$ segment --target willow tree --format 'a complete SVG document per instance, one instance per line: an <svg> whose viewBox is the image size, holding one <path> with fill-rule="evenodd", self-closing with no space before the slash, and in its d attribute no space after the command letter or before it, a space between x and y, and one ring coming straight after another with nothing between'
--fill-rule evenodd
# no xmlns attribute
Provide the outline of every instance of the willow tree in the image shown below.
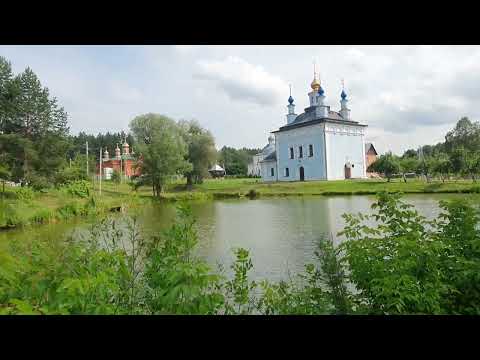
<svg viewBox="0 0 480 360"><path fill-rule="evenodd" d="M140 169L142 175L138 181L138 185L151 185L154 196L159 197L165 186L167 184L175 178L191 170L192 166L187 159L188 149L182 134L182 130L175 121L165 116L152 113L142 115L138 116L131 121L129 126L137 145L136 153L140 156Z"/></svg>
<svg viewBox="0 0 480 360"><path fill-rule="evenodd" d="M196 183L202 183L204 177L208 176L208 169L215 161L217 156L217 152L215 148L215 141L213 135L207 130L201 127L197 121L194 120L190 121L180 121L179 126L181 127L185 142L187 143L188 151L187 158L192 165L192 168L185 173L187 180L187 184L190 186Z"/></svg>

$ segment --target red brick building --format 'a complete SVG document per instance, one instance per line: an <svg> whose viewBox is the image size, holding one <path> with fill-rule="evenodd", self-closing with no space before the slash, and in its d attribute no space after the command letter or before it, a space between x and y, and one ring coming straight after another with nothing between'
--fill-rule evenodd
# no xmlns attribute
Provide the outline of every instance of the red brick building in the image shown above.
<svg viewBox="0 0 480 360"><path fill-rule="evenodd" d="M107 148L103 153L102 166L102 179L111 179L113 172L118 172L128 178L134 176L141 176L141 170L139 165L138 167L139 162L135 158L132 150L130 154L129 144L125 141L122 147L123 151L122 155L120 149L117 144L115 151L115 156L111 159ZM97 164L96 169L96 173L98 177L100 174L100 164Z"/></svg>

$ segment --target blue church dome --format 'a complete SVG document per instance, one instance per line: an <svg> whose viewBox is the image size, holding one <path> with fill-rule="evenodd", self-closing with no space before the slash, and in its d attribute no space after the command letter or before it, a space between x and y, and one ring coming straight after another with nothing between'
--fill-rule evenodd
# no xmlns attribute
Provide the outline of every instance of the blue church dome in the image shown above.
<svg viewBox="0 0 480 360"><path fill-rule="evenodd" d="M294 101L293 97L290 95L290 97L288 99L289 104L292 104Z"/></svg>
<svg viewBox="0 0 480 360"><path fill-rule="evenodd" d="M318 93L321 97L322 96L324 95L324 91L322 87L320 86Z"/></svg>
<svg viewBox="0 0 480 360"><path fill-rule="evenodd" d="M341 97L342 99L346 99L347 95L344 90L342 90Z"/></svg>

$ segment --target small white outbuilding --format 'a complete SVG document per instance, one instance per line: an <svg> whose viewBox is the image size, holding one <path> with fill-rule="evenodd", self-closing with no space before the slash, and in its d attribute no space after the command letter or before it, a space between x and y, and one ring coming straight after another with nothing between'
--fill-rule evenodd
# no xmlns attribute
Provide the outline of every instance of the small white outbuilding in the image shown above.
<svg viewBox="0 0 480 360"><path fill-rule="evenodd" d="M225 176L225 169L224 169L220 166L217 164L216 163L213 167L208 170L211 175L215 178L217 177L221 177Z"/></svg>

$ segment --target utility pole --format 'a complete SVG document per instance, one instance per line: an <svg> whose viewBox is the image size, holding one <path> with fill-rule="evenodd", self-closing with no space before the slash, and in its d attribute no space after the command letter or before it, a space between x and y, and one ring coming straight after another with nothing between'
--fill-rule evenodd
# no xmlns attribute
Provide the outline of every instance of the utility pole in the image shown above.
<svg viewBox="0 0 480 360"><path fill-rule="evenodd" d="M119 173L120 177L120 184L122 184L123 172L123 162L122 155L120 155L120 175Z"/></svg>
<svg viewBox="0 0 480 360"><path fill-rule="evenodd" d="M100 149L100 163L99 167L100 171L99 186L99 194L101 197L101 191L102 175L102 146Z"/></svg>
<svg viewBox="0 0 480 360"><path fill-rule="evenodd" d="M88 141L86 141L86 169L87 179L89 175L88 157L89 156L88 154Z"/></svg>

